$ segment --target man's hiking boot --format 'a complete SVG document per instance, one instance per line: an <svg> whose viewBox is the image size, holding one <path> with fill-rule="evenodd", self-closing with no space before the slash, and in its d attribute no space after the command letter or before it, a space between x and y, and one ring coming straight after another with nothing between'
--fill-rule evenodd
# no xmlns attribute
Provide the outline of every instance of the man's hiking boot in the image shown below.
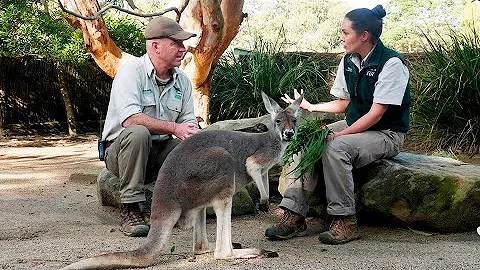
<svg viewBox="0 0 480 270"><path fill-rule="evenodd" d="M346 243L350 241L358 239L360 237L358 231L357 221L355 215L350 216L338 217L339 216L334 217L329 230L321 233L318 238L321 243L334 245Z"/></svg>
<svg viewBox="0 0 480 270"><path fill-rule="evenodd" d="M298 236L302 236L306 235L306 231L307 227L305 221L305 217L297 214L289 210L285 209L283 215L282 220L277 224L269 228L265 232L265 236L272 240L284 240L292 238Z"/></svg>
<svg viewBox="0 0 480 270"><path fill-rule="evenodd" d="M150 218L151 214L151 206L149 202L142 202L144 203L139 203L139 207L141 212L142 218L147 225L150 226L151 226L151 222Z"/></svg>
<svg viewBox="0 0 480 270"><path fill-rule="evenodd" d="M122 205L121 214L121 230L125 235L135 237L142 237L148 235L149 227L142 217L142 214L137 203L135 207Z"/></svg>

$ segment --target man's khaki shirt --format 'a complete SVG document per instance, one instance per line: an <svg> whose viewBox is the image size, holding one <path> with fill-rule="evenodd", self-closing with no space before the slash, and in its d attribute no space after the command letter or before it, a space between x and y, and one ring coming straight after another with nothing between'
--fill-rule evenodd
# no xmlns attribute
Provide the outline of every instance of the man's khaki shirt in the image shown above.
<svg viewBox="0 0 480 270"><path fill-rule="evenodd" d="M147 54L140 57L135 57L126 61L119 69L113 81L109 104L103 132L102 139L106 141L113 141L120 133L124 129L122 124L129 116L139 113L143 113L157 119L179 123L196 123L192 93L192 86L190 81L184 72L177 68L172 69L173 76L173 80L164 86L158 86L156 81L155 70ZM152 140L163 140L169 138L169 134L152 134Z"/></svg>

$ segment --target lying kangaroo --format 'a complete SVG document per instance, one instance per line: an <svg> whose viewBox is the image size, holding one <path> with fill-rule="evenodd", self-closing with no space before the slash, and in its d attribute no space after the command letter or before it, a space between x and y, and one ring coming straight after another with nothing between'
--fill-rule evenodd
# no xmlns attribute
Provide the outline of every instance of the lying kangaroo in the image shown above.
<svg viewBox="0 0 480 270"><path fill-rule="evenodd" d="M167 251L173 228L177 223L181 228L193 227L193 250L196 255L214 250L215 259L229 259L253 257L269 253L268 251L257 249L233 249L231 238L231 218L232 198L235 193L254 180L260 192L260 204L268 206L268 170L274 165L280 162L288 143L295 138L297 127L296 117L303 95L284 110L272 99L262 93L263 102L272 119L272 125L266 133L248 133L236 131L216 130L200 132L182 142L169 154L159 172L155 186L152 201L151 227L145 243L135 251L111 253L85 259L67 266L62 270L73 269L109 269L139 267L146 267L156 264L160 256ZM209 248L206 231L206 206L212 206L216 214L217 222L216 243Z"/></svg>

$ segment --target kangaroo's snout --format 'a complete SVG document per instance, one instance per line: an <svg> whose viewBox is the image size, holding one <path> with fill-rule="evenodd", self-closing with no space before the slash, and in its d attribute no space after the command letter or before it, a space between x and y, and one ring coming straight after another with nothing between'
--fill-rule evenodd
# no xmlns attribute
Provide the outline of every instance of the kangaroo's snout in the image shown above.
<svg viewBox="0 0 480 270"><path fill-rule="evenodd" d="M295 138L295 131L291 129L287 129L289 130L284 130L283 133L283 140L284 140L289 142L294 140Z"/></svg>

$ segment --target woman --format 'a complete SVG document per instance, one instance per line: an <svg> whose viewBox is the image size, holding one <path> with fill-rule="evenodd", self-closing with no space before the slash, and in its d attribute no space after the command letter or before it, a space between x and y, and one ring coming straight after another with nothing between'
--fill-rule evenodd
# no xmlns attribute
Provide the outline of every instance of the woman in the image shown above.
<svg viewBox="0 0 480 270"><path fill-rule="evenodd" d="M323 175L325 182L327 205L327 213L331 216L332 222L329 229L319 235L319 240L326 244L341 244L359 238L356 215L354 193L354 181L351 169L362 167L378 159L392 157L398 154L402 146L409 127L409 118L410 96L408 83L409 73L399 54L385 47L380 40L383 24L382 19L386 14L383 6L379 5L371 10L363 8L353 10L347 13L342 23L342 33L340 39L346 52L339 65L334 83L330 92L337 100L313 105L304 99L300 107L311 112L345 113L346 119L329 125L333 133L329 138L326 151L322 159ZM306 228L305 219L308 209L307 202L316 185L315 177L308 176L302 181L295 181L296 175L290 175L280 207L284 209L284 218L280 223L266 230L265 235L272 239L286 239L305 234ZM282 99L288 103L292 103L293 99L286 94ZM296 165L301 156L297 157L291 167ZM301 94L294 90L294 97L296 98Z"/></svg>

